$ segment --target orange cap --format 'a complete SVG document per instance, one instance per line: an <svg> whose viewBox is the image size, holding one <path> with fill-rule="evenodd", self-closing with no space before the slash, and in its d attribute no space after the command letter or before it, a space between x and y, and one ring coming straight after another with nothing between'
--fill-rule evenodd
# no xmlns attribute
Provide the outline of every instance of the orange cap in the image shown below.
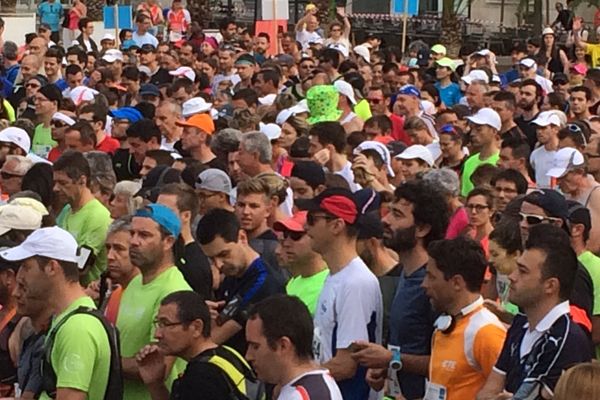
<svg viewBox="0 0 600 400"><path fill-rule="evenodd" d="M184 126L195 127L209 134L214 133L215 129L214 122L209 114L202 113L200 114L196 114L184 121L178 121L175 123L179 126Z"/></svg>

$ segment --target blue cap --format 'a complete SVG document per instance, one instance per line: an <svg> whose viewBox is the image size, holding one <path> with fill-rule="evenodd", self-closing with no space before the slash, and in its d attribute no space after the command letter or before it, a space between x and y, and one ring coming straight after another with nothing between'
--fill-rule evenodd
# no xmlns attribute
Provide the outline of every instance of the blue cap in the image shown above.
<svg viewBox="0 0 600 400"><path fill-rule="evenodd" d="M181 229L181 224L177 215L169 208L160 204L150 204L136 211L134 217L143 217L152 219L155 222L176 238L179 236Z"/></svg>
<svg viewBox="0 0 600 400"><path fill-rule="evenodd" d="M140 111L133 107L123 107L118 109L110 111L109 115L116 119L124 120L128 120L132 124L142 119L143 117Z"/></svg>
<svg viewBox="0 0 600 400"><path fill-rule="evenodd" d="M140 90L139 92L140 96L150 95L158 97L160 97L161 94L159 89L156 85L152 84L143 84L145 85L141 85Z"/></svg>
<svg viewBox="0 0 600 400"><path fill-rule="evenodd" d="M124 41L121 46L123 50L127 50L131 48L131 47L135 47L139 48L139 47L136 42L132 39L130 39Z"/></svg>
<svg viewBox="0 0 600 400"><path fill-rule="evenodd" d="M400 89L397 94L400 95L406 95L413 96L419 98L421 98L421 94L418 88L413 85L405 85L400 88Z"/></svg>

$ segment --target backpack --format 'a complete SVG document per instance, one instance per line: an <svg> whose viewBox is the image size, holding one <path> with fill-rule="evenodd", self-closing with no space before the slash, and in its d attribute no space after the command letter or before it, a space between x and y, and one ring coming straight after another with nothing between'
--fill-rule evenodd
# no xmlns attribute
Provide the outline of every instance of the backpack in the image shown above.
<svg viewBox="0 0 600 400"><path fill-rule="evenodd" d="M56 374L51 364L51 355L54 342L56 335L59 330L70 317L77 314L85 314L93 316L100 321L108 337L110 348L110 360L108 381L104 396L105 400L123 400L123 384L118 330L106 320L102 313L98 310L83 306L82 305L65 316L48 335L45 344L45 354L42 361L42 386L41 390L46 392L50 398L56 398L56 389L57 379Z"/></svg>
<svg viewBox="0 0 600 400"><path fill-rule="evenodd" d="M266 397L264 384L258 380L251 367L241 355L235 350L227 346L219 346L226 350L227 356L224 357L213 350L210 355L203 355L196 359L200 362L205 362L217 366L223 373L230 390L230 397L223 400L264 400Z"/></svg>

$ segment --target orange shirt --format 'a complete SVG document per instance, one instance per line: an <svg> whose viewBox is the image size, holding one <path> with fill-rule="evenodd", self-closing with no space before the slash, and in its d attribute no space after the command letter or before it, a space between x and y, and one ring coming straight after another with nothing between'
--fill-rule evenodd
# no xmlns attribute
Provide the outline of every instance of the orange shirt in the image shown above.
<svg viewBox="0 0 600 400"><path fill-rule="evenodd" d="M429 375L430 383L428 390L437 385L446 395L445 400L456 400L475 399L477 393L481 389L495 364L502 349L506 334L506 330L498 318L483 306L483 300L481 296L477 301L461 310L463 317L455 318L454 328L447 334L436 329L432 341L432 350ZM425 399L434 398L439 398L425 396Z"/></svg>

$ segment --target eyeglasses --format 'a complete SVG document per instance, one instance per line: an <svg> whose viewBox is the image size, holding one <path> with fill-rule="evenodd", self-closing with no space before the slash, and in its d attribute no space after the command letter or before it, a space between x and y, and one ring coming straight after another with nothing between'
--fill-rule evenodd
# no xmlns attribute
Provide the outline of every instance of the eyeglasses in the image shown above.
<svg viewBox="0 0 600 400"><path fill-rule="evenodd" d="M367 98L368 103L377 104L379 104L384 101L384 99L378 98Z"/></svg>
<svg viewBox="0 0 600 400"><path fill-rule="evenodd" d="M187 323L185 322L172 322L165 320L154 320L153 323L155 327L155 328L159 328L162 329L180 325L183 325Z"/></svg>
<svg viewBox="0 0 600 400"><path fill-rule="evenodd" d="M56 128L63 128L67 126L68 125L61 121L51 121L51 126L52 126Z"/></svg>
<svg viewBox="0 0 600 400"><path fill-rule="evenodd" d="M16 174L10 173L8 172L0 171L0 177L4 180L5 180L13 178L20 178L23 176Z"/></svg>
<svg viewBox="0 0 600 400"><path fill-rule="evenodd" d="M41 85L34 83L27 83L25 86L25 88L39 88L37 89L41 88Z"/></svg>
<svg viewBox="0 0 600 400"><path fill-rule="evenodd" d="M298 241L302 239L305 236L306 232L301 232L288 230L284 230L282 234L284 239L290 239L293 241Z"/></svg>
<svg viewBox="0 0 600 400"><path fill-rule="evenodd" d="M520 212L519 214L520 220L521 221L526 220L529 226L530 225L536 225L545 222L553 222L561 220L559 218L549 217L532 214L528 214Z"/></svg>
<svg viewBox="0 0 600 400"><path fill-rule="evenodd" d="M585 146L587 145L587 141L582 129L581 128L581 127L576 124L568 124L567 127L570 132L580 134L582 139L583 139L583 145Z"/></svg>
<svg viewBox="0 0 600 400"><path fill-rule="evenodd" d="M313 226L311 225L315 225L316 221L319 219L324 219L328 221L330 221L338 218L335 217L330 215L322 214L318 214L308 213L307 216L307 224Z"/></svg>
<svg viewBox="0 0 600 400"><path fill-rule="evenodd" d="M476 204L467 204L465 207L471 212L476 211L474 212L479 213L489 208L489 206L488 205Z"/></svg>

